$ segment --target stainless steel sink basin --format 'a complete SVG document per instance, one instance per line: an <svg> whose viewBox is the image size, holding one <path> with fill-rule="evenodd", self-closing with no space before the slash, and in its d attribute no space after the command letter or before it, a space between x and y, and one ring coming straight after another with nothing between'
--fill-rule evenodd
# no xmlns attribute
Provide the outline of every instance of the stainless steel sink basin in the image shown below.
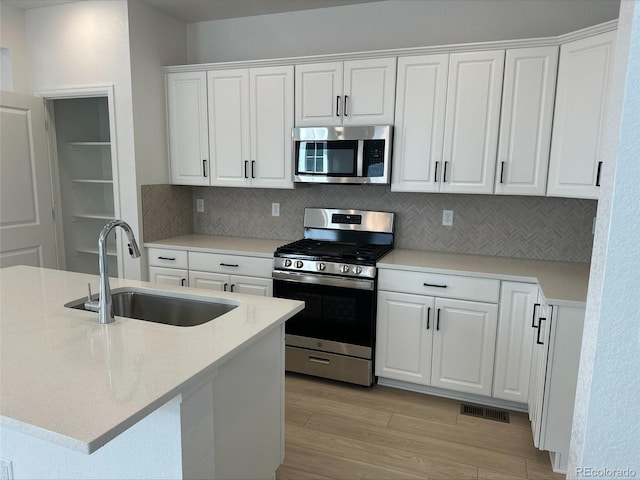
<svg viewBox="0 0 640 480"><path fill-rule="evenodd" d="M180 296L175 296L132 288L122 288L112 290L112 298L114 314L118 316L184 327L200 325L216 318L232 310L238 306L232 302L224 303L218 299L211 301ZM84 305L88 298L84 297L65 304L65 307L89 311Z"/></svg>

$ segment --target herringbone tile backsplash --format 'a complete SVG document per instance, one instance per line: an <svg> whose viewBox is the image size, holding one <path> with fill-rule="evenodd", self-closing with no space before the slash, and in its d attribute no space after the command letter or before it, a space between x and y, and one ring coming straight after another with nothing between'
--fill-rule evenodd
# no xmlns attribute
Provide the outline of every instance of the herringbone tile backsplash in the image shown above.
<svg viewBox="0 0 640 480"><path fill-rule="evenodd" d="M590 200L520 196L392 193L389 186L313 185L287 190L199 187L192 187L193 233L295 240L303 236L303 216L305 207L347 208L396 212L395 243L396 248L417 249L561 261L586 262L590 260L592 245L592 224L598 202ZM442 209L454 210L454 225L448 228L442 225ZM195 213L196 198L204 198L206 213ZM271 202L280 203L280 217L271 217Z"/></svg>

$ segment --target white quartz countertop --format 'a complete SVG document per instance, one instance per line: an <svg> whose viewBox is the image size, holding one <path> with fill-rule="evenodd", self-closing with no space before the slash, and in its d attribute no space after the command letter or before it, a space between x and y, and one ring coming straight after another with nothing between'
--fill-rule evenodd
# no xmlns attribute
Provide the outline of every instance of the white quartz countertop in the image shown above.
<svg viewBox="0 0 640 480"><path fill-rule="evenodd" d="M199 234L191 234L150 242L145 242L144 247L151 247L195 251L229 254L234 254L270 258L278 247L291 242L288 240L281 240L261 239L241 237L222 236Z"/></svg>
<svg viewBox="0 0 640 480"><path fill-rule="evenodd" d="M95 292L98 286L98 276L23 266L0 269L1 302L0 307L0 412L2 425L85 453L91 453L175 396L192 388L215 371L216 367L302 309L303 302L272 298L176 287L122 279L111 279L111 289L129 286L181 294L219 298L226 302L239 302L239 306L223 316L198 326L180 327L119 317L112 324L98 325L96 313L66 308L65 303L86 296L87 282L91 281Z"/></svg>
<svg viewBox="0 0 640 480"><path fill-rule="evenodd" d="M420 271L447 274L473 276L506 280L538 283L549 303L568 305L582 305L586 303L590 264L581 263L533 260L512 258L400 249L395 249L378 261L378 268Z"/></svg>

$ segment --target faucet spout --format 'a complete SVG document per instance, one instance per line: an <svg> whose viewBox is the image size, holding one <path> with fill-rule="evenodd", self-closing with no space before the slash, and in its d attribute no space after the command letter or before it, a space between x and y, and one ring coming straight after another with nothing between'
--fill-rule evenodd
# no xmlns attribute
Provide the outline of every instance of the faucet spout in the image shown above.
<svg viewBox="0 0 640 480"><path fill-rule="evenodd" d="M129 252L132 257L136 258L140 256L140 251L132 229L126 222L116 219L105 225L99 235L98 242L100 283L99 288L98 310L99 316L99 323L104 324L114 322L115 318L113 311L112 299L107 268L107 252L106 241L109 234L115 227L121 227L125 232L127 236L129 244Z"/></svg>

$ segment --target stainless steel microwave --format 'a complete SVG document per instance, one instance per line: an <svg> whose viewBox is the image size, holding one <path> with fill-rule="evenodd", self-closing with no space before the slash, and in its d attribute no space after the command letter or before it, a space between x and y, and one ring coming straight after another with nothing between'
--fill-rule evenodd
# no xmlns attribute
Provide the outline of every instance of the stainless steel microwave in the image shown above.
<svg viewBox="0 0 640 480"><path fill-rule="evenodd" d="M304 183L386 184L390 183L390 167L393 127L389 125L377 126L317 127L292 128L292 145L295 168L294 181Z"/></svg>

